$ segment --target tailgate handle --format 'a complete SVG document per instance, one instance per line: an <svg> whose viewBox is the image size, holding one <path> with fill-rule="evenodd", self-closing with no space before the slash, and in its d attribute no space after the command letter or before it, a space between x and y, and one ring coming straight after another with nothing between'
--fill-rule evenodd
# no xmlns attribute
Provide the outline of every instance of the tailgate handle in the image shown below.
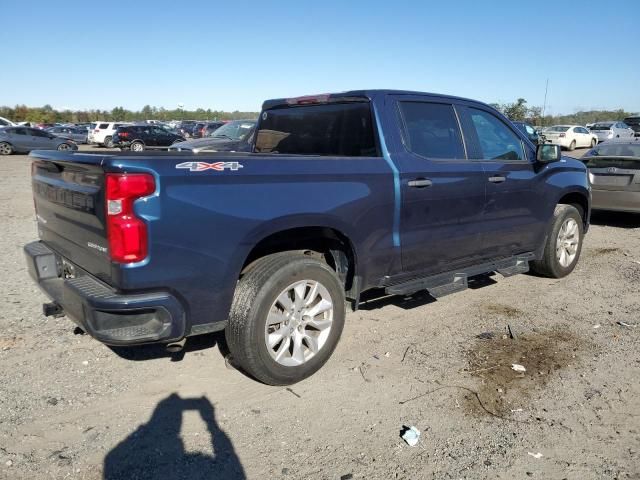
<svg viewBox="0 0 640 480"><path fill-rule="evenodd" d="M417 179L409 181L408 184L409 187L419 188L423 188L428 187L432 185L432 181L428 179L422 178L417 178Z"/></svg>

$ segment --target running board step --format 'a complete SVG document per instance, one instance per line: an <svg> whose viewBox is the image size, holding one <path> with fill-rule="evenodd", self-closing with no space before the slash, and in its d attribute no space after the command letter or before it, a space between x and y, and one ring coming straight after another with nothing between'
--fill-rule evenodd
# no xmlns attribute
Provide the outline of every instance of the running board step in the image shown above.
<svg viewBox="0 0 640 480"><path fill-rule="evenodd" d="M525 273L529 271L529 261L525 259L521 258L517 258L515 264L511 266L506 267L497 269L498 273L505 277L509 277L518 274Z"/></svg>
<svg viewBox="0 0 640 480"><path fill-rule="evenodd" d="M387 294L398 295L407 295L415 293L422 290L426 290L435 298L437 298L464 290L468 287L468 276L463 273L457 273L453 274L447 274L415 280L401 284L388 287L385 290Z"/></svg>
<svg viewBox="0 0 640 480"><path fill-rule="evenodd" d="M428 277L416 278L400 283L385 286L385 293L392 295L410 295L423 290L427 290L433 297L438 298L453 293L464 290L468 287L468 278L478 275L485 274L496 271L506 277L529 271L529 261L536 257L532 252L521 255L473 266L466 268L462 271L457 271L440 274Z"/></svg>

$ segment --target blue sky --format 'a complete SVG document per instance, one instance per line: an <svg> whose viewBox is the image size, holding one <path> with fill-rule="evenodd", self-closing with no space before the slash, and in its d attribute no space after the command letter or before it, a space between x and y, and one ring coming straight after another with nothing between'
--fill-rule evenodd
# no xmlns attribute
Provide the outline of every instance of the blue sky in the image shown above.
<svg viewBox="0 0 640 480"><path fill-rule="evenodd" d="M2 66L0 77L0 105L41 106L48 103L57 108L140 108L146 104L175 108L181 101L187 109L259 110L263 99L366 88L397 88L453 94L490 102L511 102L522 96L532 105L543 105L545 80L549 78L548 113L570 113L583 109L618 108L640 112L640 61L637 54L640 31L640 4L638 0L594 1L512 1L508 0L406 1L237 1L196 2L168 1L0 1Z"/></svg>

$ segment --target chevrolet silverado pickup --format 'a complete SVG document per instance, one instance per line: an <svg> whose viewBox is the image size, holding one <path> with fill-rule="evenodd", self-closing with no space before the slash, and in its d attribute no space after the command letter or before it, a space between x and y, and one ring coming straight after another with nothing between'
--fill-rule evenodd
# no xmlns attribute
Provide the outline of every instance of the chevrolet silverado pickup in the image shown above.
<svg viewBox="0 0 640 480"><path fill-rule="evenodd" d="M348 306L357 310L363 290L378 289L389 295L426 291L435 298L467 288L469 277L494 272L507 276L532 270L543 276L558 278L569 274L577 264L590 216L590 192L585 166L577 160L561 157L558 145L534 145L512 123L489 105L463 98L407 91L371 90L265 101L249 153L131 152L32 152L32 181L39 240L24 246L30 275L53 301L44 305L45 315L66 315L97 339L109 345L180 342L189 336L224 330L228 346L237 364L254 378L273 385L291 384L311 375L329 359L341 335Z"/></svg>

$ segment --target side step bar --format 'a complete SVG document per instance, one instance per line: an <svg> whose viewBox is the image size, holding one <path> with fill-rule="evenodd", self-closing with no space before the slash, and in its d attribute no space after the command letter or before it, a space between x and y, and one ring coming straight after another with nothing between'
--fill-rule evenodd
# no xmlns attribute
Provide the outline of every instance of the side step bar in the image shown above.
<svg viewBox="0 0 640 480"><path fill-rule="evenodd" d="M521 273L526 273L529 269L529 261L535 258L533 252L488 263L481 264L456 271L449 272L432 276L412 279L408 281L385 287L385 293L392 295L409 295L426 289L433 298L439 298L449 294L464 290L468 287L468 279L471 277L496 271L505 277L507 277Z"/></svg>

